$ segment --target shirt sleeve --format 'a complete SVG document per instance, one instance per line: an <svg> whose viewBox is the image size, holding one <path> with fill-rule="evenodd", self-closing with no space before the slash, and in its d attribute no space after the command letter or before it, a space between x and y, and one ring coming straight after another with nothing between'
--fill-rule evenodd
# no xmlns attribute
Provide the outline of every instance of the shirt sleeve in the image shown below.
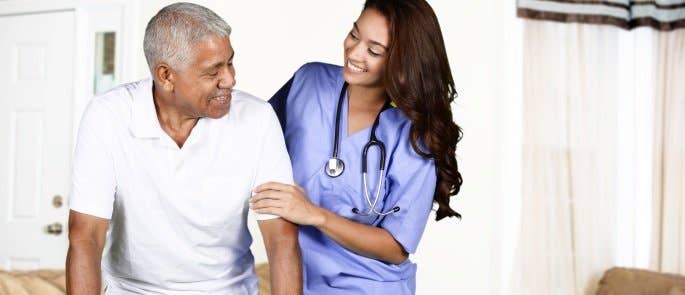
<svg viewBox="0 0 685 295"><path fill-rule="evenodd" d="M282 129L283 133L286 127L287 117L287 102L290 91L293 82L294 76L289 81L284 84L268 101L273 108L279 121Z"/></svg>
<svg viewBox="0 0 685 295"><path fill-rule="evenodd" d="M261 153L259 157L257 170L253 187L268 182L277 182L289 184L293 184L293 179L291 163L286 147L282 132L276 115L270 107L267 107L266 117L264 121L266 128L263 136ZM257 220L264 220L276 218L279 216L267 214L255 214Z"/></svg>
<svg viewBox="0 0 685 295"><path fill-rule="evenodd" d="M402 159L395 155L389 176L390 183L386 206L383 210L387 211L396 206L400 208L398 212L385 216L379 225L388 231L403 247L409 253L415 253L420 240L422 236L432 207L437 178L434 161L420 156L411 149L409 141L401 154Z"/></svg>
<svg viewBox="0 0 685 295"><path fill-rule="evenodd" d="M110 219L112 214L115 195L116 183L113 160L111 152L111 144L106 140L113 137L107 134L111 128L107 128L109 123L107 111L103 106L93 99L86 109L81 120L72 165L72 185L69 203L70 210L106 219Z"/></svg>

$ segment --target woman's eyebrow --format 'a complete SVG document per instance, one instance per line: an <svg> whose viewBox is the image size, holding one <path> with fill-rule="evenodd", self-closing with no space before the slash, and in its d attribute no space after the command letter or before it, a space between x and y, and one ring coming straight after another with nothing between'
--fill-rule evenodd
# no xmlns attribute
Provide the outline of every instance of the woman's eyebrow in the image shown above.
<svg viewBox="0 0 685 295"><path fill-rule="evenodd" d="M372 39L369 39L369 41L371 44L383 47L383 49L387 51L387 46L383 44L382 43ZM353 23L354 28L357 32L361 32L360 31L356 22Z"/></svg>

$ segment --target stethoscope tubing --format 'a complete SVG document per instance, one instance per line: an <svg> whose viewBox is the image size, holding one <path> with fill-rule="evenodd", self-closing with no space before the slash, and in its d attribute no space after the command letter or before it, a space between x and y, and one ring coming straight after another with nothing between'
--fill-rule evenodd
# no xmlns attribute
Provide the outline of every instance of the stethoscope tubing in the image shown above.
<svg viewBox="0 0 685 295"><path fill-rule="evenodd" d="M361 216L368 216L372 214L383 216L398 212L401 209L395 205L390 211L384 212L379 212L376 207L380 198L380 193L385 175L385 162L386 152L384 143L377 138L375 132L379 124L380 116L380 111L373 124L369 140L365 145L362 151L362 174L364 190L364 196L369 208L366 212L361 213L357 207L353 208L352 212ZM340 123L344 96L347 90L348 84L344 82L340 93L336 110L335 128L335 132L332 156L326 164L325 171L327 175L334 178L340 176L344 171L344 162L338 158ZM367 182L367 156L369 149L375 145L379 150L380 155L379 166L379 179L374 197L373 203L369 194Z"/></svg>

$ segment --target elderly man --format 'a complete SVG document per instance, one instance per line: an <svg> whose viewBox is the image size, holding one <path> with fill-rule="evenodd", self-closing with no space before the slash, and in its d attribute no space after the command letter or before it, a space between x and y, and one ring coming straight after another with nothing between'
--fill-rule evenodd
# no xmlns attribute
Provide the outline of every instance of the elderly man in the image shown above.
<svg viewBox="0 0 685 295"><path fill-rule="evenodd" d="M107 294L257 294L257 286L253 257L249 249L252 240L246 225L249 198L254 185L269 181L293 182L291 168L278 121L269 104L233 88L235 84L234 53L229 39L230 27L212 11L199 5L180 3L164 7L150 21L145 32L144 47L152 78L118 87L92 100L84 114L79 131L73 166L73 187L70 202L69 236L70 244L67 261L67 287L70 294L98 294L103 284ZM301 265L296 226L274 216L257 215L270 264L272 289L275 294L299 294L301 290Z"/></svg>

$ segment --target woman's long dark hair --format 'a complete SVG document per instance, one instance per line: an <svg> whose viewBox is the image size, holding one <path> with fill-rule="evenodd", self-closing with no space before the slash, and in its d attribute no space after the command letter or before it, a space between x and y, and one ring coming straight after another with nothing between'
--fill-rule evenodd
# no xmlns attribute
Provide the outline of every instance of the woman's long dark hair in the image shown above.
<svg viewBox="0 0 685 295"><path fill-rule="evenodd" d="M364 9L373 8L385 16L390 26L390 35L391 39L384 81L387 93L399 108L412 122L410 133L412 147L421 156L434 158L437 172L437 182L433 200L438 204L436 217L438 221L446 217L462 217L449 206L450 197L458 193L462 183L462 179L455 156L456 145L461 140L462 134L461 128L454 123L450 105L456 96L456 92L439 23L433 10L425 0L366 0ZM418 143L422 141L428 151L423 151Z"/></svg>

